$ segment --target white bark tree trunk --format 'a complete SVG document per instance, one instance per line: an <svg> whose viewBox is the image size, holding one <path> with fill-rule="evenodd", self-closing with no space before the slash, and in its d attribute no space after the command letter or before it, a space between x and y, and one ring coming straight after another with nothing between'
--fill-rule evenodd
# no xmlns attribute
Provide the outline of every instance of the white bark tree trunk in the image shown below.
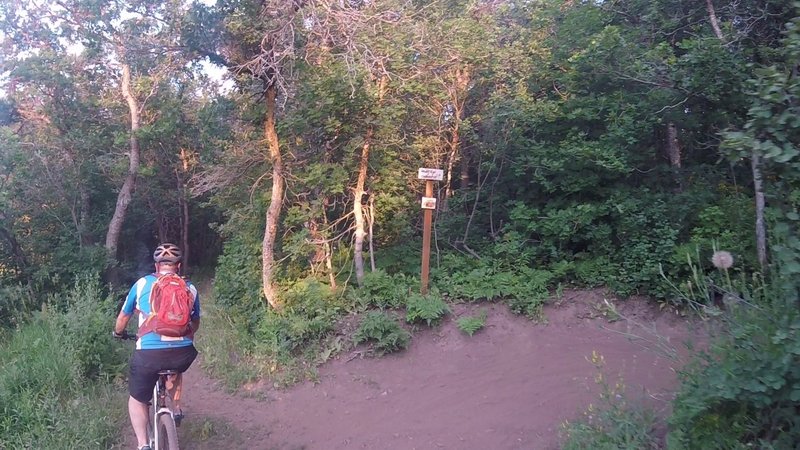
<svg viewBox="0 0 800 450"><path fill-rule="evenodd" d="M140 127L140 114L138 102L130 89L131 81L130 67L126 62L123 66L123 74L121 82L121 91L128 105L131 122L129 144L129 165L126 177L118 195L115 209L107 231L105 247L111 257L116 258L120 234L127 210L130 203L135 186L137 174L140 162L140 152L137 134Z"/></svg>
<svg viewBox="0 0 800 450"><path fill-rule="evenodd" d="M272 187L270 203L266 213L265 230L262 245L262 287L267 302L271 307L276 308L280 306L273 278L274 264L274 248L277 234L279 217L281 213L284 190L284 185L282 161L277 133L275 125L276 95L276 88L272 84L267 87L266 96L266 107L265 136L268 146L270 162L272 163Z"/></svg>

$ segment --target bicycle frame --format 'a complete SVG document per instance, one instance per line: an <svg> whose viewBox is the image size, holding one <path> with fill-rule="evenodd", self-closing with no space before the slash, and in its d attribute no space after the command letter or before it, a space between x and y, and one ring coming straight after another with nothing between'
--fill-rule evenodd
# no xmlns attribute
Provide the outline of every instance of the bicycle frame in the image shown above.
<svg viewBox="0 0 800 450"><path fill-rule="evenodd" d="M148 435L153 450L163 450L164 443L160 442L161 436L157 431L159 424L159 417L166 414L170 416L170 420L174 422L174 413L171 408L167 405L167 399L168 395L166 386L167 376L179 374L179 372L172 370L165 370L158 373L159 377L157 382L154 387L149 416Z"/></svg>

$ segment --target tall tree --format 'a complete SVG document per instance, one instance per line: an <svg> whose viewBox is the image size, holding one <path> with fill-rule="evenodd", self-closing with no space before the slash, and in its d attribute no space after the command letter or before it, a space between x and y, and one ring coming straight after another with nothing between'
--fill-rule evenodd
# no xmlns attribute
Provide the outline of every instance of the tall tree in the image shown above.
<svg viewBox="0 0 800 450"><path fill-rule="evenodd" d="M288 80L285 74L290 73L295 53L295 34L304 0L270 0L261 2L220 2L210 11L198 6L193 12L199 21L185 29L184 46L199 57L207 57L210 61L227 67L236 75L247 75L260 84L258 90L264 101L263 137L266 144L266 160L270 163L272 182L269 204L267 208L261 249L262 263L262 290L267 303L274 308L280 307L274 276L275 265L276 240L284 198L285 180L283 157L278 136L276 115L279 95L286 99L290 93ZM210 30L208 37L200 30Z"/></svg>

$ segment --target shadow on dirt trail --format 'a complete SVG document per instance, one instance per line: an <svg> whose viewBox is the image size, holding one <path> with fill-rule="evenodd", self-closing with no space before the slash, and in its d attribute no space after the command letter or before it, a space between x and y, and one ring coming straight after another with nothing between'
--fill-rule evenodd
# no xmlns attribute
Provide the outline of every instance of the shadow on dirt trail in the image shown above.
<svg viewBox="0 0 800 450"><path fill-rule="evenodd" d="M228 395L203 374L197 363L187 374L186 421L181 430L183 447L191 449L278 449L282 450L383 449L459 449L558 449L562 422L579 417L589 404L596 401L600 389L594 380L598 372L590 360L593 351L605 357L604 375L612 384L622 378L629 400L642 400L657 411L667 412L677 381L676 373L686 353L684 343L695 333L677 316L658 312L654 305L638 298L617 303L624 320L604 309L602 290L566 292L559 304L544 308L548 323L539 325L509 312L503 304L470 305L471 310L487 310L486 328L470 337L459 331L451 315L441 326L416 333L408 350L378 359L351 358L347 353L321 367L318 384L305 383L285 390L270 390L260 393L264 400ZM464 314L466 306L459 306L454 315Z"/></svg>

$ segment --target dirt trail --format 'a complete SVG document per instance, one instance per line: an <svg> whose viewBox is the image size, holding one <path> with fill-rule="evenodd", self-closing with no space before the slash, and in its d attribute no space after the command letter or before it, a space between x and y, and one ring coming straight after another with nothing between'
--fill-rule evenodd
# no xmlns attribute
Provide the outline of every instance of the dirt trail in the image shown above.
<svg viewBox="0 0 800 450"><path fill-rule="evenodd" d="M618 303L620 311L629 319L610 322L602 316L602 290L567 292L560 305L546 307L547 325L536 324L508 312L503 304L486 304L471 307L488 311L487 327L470 338L459 331L453 320L447 320L439 327L416 334L408 351L378 359L351 358L346 354L322 367L318 384L305 383L286 390L265 390L262 400L226 394L196 366L187 373L186 421L181 430L181 442L189 449L404 449L558 449L560 426L566 420L578 418L590 403L598 400L597 370L589 360L594 350L605 358L605 374L612 383L622 376L629 399L641 399L658 410L666 411L672 398L679 361L668 357L652 343L661 340L632 322L652 327L680 353L692 333L683 322L671 315L659 313L652 305L638 299ZM650 341L629 339L632 333Z"/></svg>

